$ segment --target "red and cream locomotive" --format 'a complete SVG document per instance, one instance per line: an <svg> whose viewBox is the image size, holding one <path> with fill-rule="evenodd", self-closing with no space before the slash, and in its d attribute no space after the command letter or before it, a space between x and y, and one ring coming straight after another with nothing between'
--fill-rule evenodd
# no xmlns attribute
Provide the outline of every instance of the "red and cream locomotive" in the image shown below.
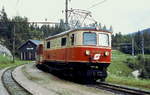
<svg viewBox="0 0 150 95"><path fill-rule="evenodd" d="M71 76L76 79L90 80L94 81L93 80L101 79L101 81L104 81L107 76L107 67L110 65L111 61L111 32L100 30L95 29L97 28L83 28L81 29L75 29L63 32L59 34L52 36L49 37L44 40L43 44L40 44L38 48L37 55L38 53L37 60L37 66L40 67L44 66L49 68L48 70L52 72L60 72L60 74L64 74L70 76Z"/></svg>

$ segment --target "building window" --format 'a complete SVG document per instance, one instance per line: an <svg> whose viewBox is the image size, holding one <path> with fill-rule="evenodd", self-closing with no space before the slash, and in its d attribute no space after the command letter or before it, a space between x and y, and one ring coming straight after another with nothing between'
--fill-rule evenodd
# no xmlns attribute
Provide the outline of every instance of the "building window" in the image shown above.
<svg viewBox="0 0 150 95"><path fill-rule="evenodd" d="M83 35L83 45L96 45L97 44L96 33L89 32L85 32Z"/></svg>
<svg viewBox="0 0 150 95"><path fill-rule="evenodd" d="M61 41L61 46L65 46L66 44L66 38L62 38Z"/></svg>
<svg viewBox="0 0 150 95"><path fill-rule="evenodd" d="M47 48L50 48L50 42L47 42Z"/></svg>

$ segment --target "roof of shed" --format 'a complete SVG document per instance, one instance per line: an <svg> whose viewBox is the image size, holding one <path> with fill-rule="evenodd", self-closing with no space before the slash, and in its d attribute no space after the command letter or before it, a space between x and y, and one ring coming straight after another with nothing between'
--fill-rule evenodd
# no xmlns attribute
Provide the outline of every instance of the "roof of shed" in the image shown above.
<svg viewBox="0 0 150 95"><path fill-rule="evenodd" d="M30 42L36 45L37 46L43 41L37 40L31 40L31 39L27 41L21 45L18 49L22 48L26 43Z"/></svg>
<svg viewBox="0 0 150 95"><path fill-rule="evenodd" d="M38 45L42 42L39 40L28 40L37 45Z"/></svg>

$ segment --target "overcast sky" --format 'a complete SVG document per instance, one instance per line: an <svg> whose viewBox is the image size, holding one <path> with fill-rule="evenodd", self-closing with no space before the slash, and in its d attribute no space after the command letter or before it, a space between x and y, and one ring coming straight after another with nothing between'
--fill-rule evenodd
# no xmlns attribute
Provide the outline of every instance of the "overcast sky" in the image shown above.
<svg viewBox="0 0 150 95"><path fill-rule="evenodd" d="M102 23L104 26L104 24L109 27L111 25L113 26L114 32L115 33L122 32L120 33L125 34L137 31L138 29L141 30L146 28L150 28L150 0L106 0L106 2L97 6L93 7L94 8L88 9L88 8L104 0L71 0L71 1L69 4L69 8L86 9L90 10L92 12L93 16L97 21ZM57 22L61 19L64 18L64 13L63 15L62 10L64 10L65 4L65 0L0 0L0 6L1 10L3 5L9 17L12 17L17 15L22 16L28 17L30 21L44 21L44 20L46 17L48 21L53 21Z"/></svg>

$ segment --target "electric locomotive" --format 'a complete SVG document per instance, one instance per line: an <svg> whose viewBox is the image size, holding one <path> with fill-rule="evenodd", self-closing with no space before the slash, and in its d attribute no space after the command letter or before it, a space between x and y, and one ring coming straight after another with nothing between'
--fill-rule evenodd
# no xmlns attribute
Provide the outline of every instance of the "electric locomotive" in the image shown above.
<svg viewBox="0 0 150 95"><path fill-rule="evenodd" d="M72 77L77 80L81 80L88 81L86 80L94 81L99 79L103 82L107 76L107 67L110 65L111 61L111 32L107 31L99 30L95 28L78 28L80 29L75 29L69 30L53 36L51 36L45 39L43 44L40 44L37 51L37 61L38 67L47 67L47 69L51 72L60 72L58 73L63 75L67 76Z"/></svg>

